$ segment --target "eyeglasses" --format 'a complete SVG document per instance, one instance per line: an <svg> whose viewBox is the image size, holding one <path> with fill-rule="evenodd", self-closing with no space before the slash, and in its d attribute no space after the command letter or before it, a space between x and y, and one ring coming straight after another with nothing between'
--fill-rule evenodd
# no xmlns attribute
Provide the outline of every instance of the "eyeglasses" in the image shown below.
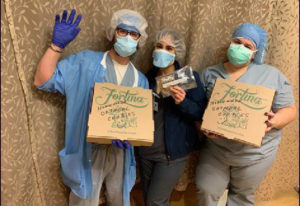
<svg viewBox="0 0 300 206"><path fill-rule="evenodd" d="M116 30L118 35L124 37L128 35L128 34L135 40L139 39L140 36L142 36L138 33L133 31L129 31L121 28L117 28Z"/></svg>

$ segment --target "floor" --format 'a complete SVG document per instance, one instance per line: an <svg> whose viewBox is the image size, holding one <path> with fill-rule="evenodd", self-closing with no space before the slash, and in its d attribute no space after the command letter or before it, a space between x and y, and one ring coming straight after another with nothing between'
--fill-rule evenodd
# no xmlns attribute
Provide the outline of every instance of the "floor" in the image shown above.
<svg viewBox="0 0 300 206"><path fill-rule="evenodd" d="M300 194L295 191L291 191L287 192L283 192L275 198L273 200L267 201L258 201L255 206L299 206L299 195ZM196 206L197 204L196 199L195 186L191 185L187 188L187 192L180 192L174 191L171 196L171 205L174 206ZM139 186L133 189L131 196L131 206L144 206L142 196L142 192ZM225 206L226 202L226 191L225 194L221 199L218 205L219 206Z"/></svg>

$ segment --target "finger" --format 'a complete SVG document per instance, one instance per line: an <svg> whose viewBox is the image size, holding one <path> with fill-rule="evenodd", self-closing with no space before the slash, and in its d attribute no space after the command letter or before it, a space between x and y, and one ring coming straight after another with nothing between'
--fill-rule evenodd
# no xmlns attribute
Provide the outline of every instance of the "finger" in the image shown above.
<svg viewBox="0 0 300 206"><path fill-rule="evenodd" d="M178 93L185 94L185 92L181 87L177 86L173 86L173 89Z"/></svg>
<svg viewBox="0 0 300 206"><path fill-rule="evenodd" d="M131 145L129 142L130 141L125 140L124 143L126 149L130 149Z"/></svg>
<svg viewBox="0 0 300 206"><path fill-rule="evenodd" d="M181 101L185 98L180 94L176 94L175 96L177 97L175 98Z"/></svg>
<svg viewBox="0 0 300 206"><path fill-rule="evenodd" d="M185 94L185 92L182 88L178 86L174 86L174 90L175 88L179 93L184 94Z"/></svg>
<svg viewBox="0 0 300 206"><path fill-rule="evenodd" d="M268 127L272 126L272 121L268 120L265 121L265 122Z"/></svg>
<svg viewBox="0 0 300 206"><path fill-rule="evenodd" d="M112 140L111 143L112 145L116 146L116 140Z"/></svg>
<svg viewBox="0 0 300 206"><path fill-rule="evenodd" d="M172 97L175 101L175 102L179 101L178 97L174 94L173 93Z"/></svg>
<svg viewBox="0 0 300 206"><path fill-rule="evenodd" d="M82 16L83 15L79 14L76 19L74 25L76 28L78 26L82 18Z"/></svg>
<svg viewBox="0 0 300 206"><path fill-rule="evenodd" d="M176 86L172 86L171 88L170 86L170 90L175 93L178 93L178 90L174 87Z"/></svg>
<svg viewBox="0 0 300 206"><path fill-rule="evenodd" d="M62 17L62 21L60 22L65 23L66 22L67 16L67 12L68 14L67 10L64 10L63 13Z"/></svg>
<svg viewBox="0 0 300 206"><path fill-rule="evenodd" d="M119 147L123 149L124 149L124 147L123 143L119 140L116 141L116 142L118 146Z"/></svg>
<svg viewBox="0 0 300 206"><path fill-rule="evenodd" d="M74 9L72 9L71 13L67 22L67 24L72 24L74 19L75 13L76 15L76 10Z"/></svg>
<svg viewBox="0 0 300 206"><path fill-rule="evenodd" d="M265 131L265 132L269 132L272 128L273 127L267 127Z"/></svg>
<svg viewBox="0 0 300 206"><path fill-rule="evenodd" d="M265 115L271 118L275 116L276 115L272 112L266 112Z"/></svg>
<svg viewBox="0 0 300 206"><path fill-rule="evenodd" d="M204 135L208 136L209 133L207 131L203 131Z"/></svg>
<svg viewBox="0 0 300 206"><path fill-rule="evenodd" d="M172 98L175 100L176 98L174 93L171 93Z"/></svg>
<svg viewBox="0 0 300 206"><path fill-rule="evenodd" d="M55 17L55 22L60 22L60 15L58 13Z"/></svg>
<svg viewBox="0 0 300 206"><path fill-rule="evenodd" d="M169 89L172 93L176 93L176 90L172 87L169 88Z"/></svg>

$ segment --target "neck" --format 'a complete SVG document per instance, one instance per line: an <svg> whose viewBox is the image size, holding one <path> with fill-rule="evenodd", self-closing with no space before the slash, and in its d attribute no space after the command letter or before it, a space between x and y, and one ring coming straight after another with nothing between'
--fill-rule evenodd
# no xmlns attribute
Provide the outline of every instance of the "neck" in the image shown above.
<svg viewBox="0 0 300 206"><path fill-rule="evenodd" d="M248 64L240 65L241 66L234 65L228 61L229 62L225 62L224 64L224 67L227 73L229 74L233 74L239 72L243 72L247 71L248 67Z"/></svg>
<svg viewBox="0 0 300 206"><path fill-rule="evenodd" d="M170 74L174 72L175 71L175 67L173 63L171 66L170 64L167 68L161 69L159 70L158 75L161 76Z"/></svg>
<svg viewBox="0 0 300 206"><path fill-rule="evenodd" d="M122 65L126 65L130 62L130 58L128 57L123 57L117 54L115 50L112 48L113 49L109 50L109 54L112 59Z"/></svg>

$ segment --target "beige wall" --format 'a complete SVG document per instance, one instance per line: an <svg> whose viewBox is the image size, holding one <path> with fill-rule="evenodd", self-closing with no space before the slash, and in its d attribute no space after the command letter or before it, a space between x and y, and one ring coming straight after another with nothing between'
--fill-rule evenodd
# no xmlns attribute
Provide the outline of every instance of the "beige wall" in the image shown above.
<svg viewBox="0 0 300 206"><path fill-rule="evenodd" d="M1 192L3 205L67 205L68 190L63 184L59 175L59 164L57 153L62 148L64 140L64 122L65 100L61 95L42 92L33 87L33 77L37 63L50 42L55 13L61 13L64 8L68 9L75 8L83 15L81 26L82 30L77 38L69 45L64 53L63 57L83 49L105 50L109 47L105 37L105 28L112 13L120 8L127 8L139 11L149 22L149 38L144 49L140 50L135 60L136 64L141 71L146 72L150 68L152 43L155 32L162 28L171 26L185 36L187 47L187 56L184 62L191 64L193 68L199 71L210 65L217 63L224 59L227 46L233 29L239 24L245 22L250 22L259 24L269 32L269 42L267 62L281 70L287 77L293 86L297 105L299 92L298 22L298 0L264 0L259 1L245 0L226 1L222 0L209 1L205 0L127 0L83 0L79 1L39 0L1 0L1 88L1 120ZM299 132L297 120L284 129L284 134L276 161L259 189L258 194L258 199L269 199L275 194L282 190L290 190L298 184L298 173L299 169L298 158ZM177 186L177 190L184 190L188 182L192 181L194 175L195 157L193 157L189 168L183 176Z"/></svg>

